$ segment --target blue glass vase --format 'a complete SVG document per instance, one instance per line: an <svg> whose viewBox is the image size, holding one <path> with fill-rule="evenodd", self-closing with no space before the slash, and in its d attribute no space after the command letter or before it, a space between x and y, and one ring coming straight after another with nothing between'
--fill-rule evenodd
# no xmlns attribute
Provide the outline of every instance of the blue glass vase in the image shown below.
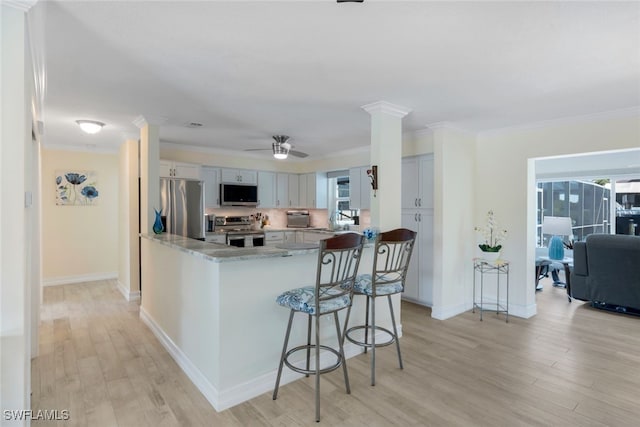
<svg viewBox="0 0 640 427"><path fill-rule="evenodd" d="M155 234L159 234L163 232L164 230L164 226L163 226L161 217L162 209L160 209L160 211L154 209L155 213L155 220L152 228Z"/></svg>

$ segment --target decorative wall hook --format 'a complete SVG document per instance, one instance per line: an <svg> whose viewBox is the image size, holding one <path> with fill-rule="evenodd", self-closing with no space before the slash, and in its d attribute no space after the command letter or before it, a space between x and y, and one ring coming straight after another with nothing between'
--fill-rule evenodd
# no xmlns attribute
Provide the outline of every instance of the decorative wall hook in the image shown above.
<svg viewBox="0 0 640 427"><path fill-rule="evenodd" d="M377 165L374 165L370 167L372 168L366 171L367 175L370 179L371 181L371 185L374 192L374 197L376 197L376 193L378 188L378 184Z"/></svg>

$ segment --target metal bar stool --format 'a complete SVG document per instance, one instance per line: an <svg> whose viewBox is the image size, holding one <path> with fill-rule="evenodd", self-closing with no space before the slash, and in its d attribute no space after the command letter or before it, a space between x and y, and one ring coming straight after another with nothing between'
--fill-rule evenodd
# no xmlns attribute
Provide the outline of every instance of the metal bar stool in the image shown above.
<svg viewBox="0 0 640 427"><path fill-rule="evenodd" d="M290 290L277 297L276 302L280 305L291 309L273 395L274 401L277 397L283 365L299 373L316 375L315 388L316 421L320 421L320 374L328 373L342 366L343 370L347 394L351 394L343 346L344 341L339 324L338 311L351 307L353 285L356 277L365 237L355 233L348 233L320 241L315 285ZM287 351L293 318L297 311L308 315L307 344L294 347ZM338 349L320 344L320 316L333 313L338 344ZM320 349L328 351L336 357L336 362L330 366L320 369ZM306 349L306 369L295 366L289 359L293 354ZM315 344L311 344L311 332L312 318L315 318ZM315 349L315 367L310 369L310 351Z"/></svg>
<svg viewBox="0 0 640 427"><path fill-rule="evenodd" d="M367 297L366 304L365 324L347 329L351 306L349 306L343 337L355 344L364 347L365 354L371 348L371 385L375 386L375 348L390 345L395 342L397 350L400 369L403 369L403 365L398 337L397 328L392 304L391 295L403 292L408 267L417 233L407 229L395 229L378 235L376 241L372 274L366 274L358 275L354 285L354 296L361 295ZM392 323L393 332L376 324L375 309L375 299L382 296L387 296ZM377 342L375 336L376 331L381 331L387 334L390 339L381 343ZM354 337L354 332L364 329L364 342ZM371 312L371 325L369 325L369 312ZM369 329L371 329L371 339L369 343Z"/></svg>

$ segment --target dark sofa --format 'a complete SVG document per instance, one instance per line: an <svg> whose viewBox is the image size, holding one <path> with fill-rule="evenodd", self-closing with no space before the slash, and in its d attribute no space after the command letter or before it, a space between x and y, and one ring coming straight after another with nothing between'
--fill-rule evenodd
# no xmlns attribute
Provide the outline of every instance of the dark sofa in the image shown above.
<svg viewBox="0 0 640 427"><path fill-rule="evenodd" d="M574 266L571 276L571 297L582 300L591 302L594 307L636 314L640 314L640 236L594 234L587 237L584 242L575 242L574 247Z"/></svg>

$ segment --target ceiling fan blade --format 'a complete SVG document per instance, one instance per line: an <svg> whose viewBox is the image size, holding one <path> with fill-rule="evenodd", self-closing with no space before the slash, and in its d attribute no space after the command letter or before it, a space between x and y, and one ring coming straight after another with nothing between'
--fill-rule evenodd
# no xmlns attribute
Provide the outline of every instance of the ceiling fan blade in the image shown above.
<svg viewBox="0 0 640 427"><path fill-rule="evenodd" d="M289 150L289 155L296 156L294 157L304 158L308 157L308 154L306 153L294 150Z"/></svg>
<svg viewBox="0 0 640 427"><path fill-rule="evenodd" d="M254 148L250 149L244 149L243 151L249 152L252 151L272 151L272 149L270 148Z"/></svg>

